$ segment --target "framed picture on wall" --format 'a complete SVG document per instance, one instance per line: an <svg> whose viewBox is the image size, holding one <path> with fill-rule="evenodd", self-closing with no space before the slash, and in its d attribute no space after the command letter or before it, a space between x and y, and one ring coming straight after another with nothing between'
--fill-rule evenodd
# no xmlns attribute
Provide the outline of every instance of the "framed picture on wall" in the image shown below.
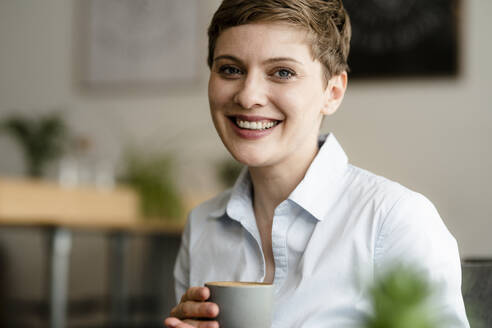
<svg viewBox="0 0 492 328"><path fill-rule="evenodd" d="M352 36L351 51L349 57L350 74L351 78L395 77L418 76L455 76L458 71L458 24L459 0L343 0L344 4L350 16L352 25Z"/></svg>
<svg viewBox="0 0 492 328"><path fill-rule="evenodd" d="M198 79L198 52L197 27L198 7L197 0L87 0L83 3L86 19L85 26L84 67L82 73L82 81L91 86L145 86L170 85L194 82Z"/></svg>

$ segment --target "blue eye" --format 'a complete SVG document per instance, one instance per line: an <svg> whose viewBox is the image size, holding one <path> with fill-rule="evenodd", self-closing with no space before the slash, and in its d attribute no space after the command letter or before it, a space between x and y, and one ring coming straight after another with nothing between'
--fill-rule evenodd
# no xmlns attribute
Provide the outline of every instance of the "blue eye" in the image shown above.
<svg viewBox="0 0 492 328"><path fill-rule="evenodd" d="M274 74L274 76L278 78L283 80L287 80L295 76L296 75L293 71L286 69L278 69Z"/></svg>
<svg viewBox="0 0 492 328"><path fill-rule="evenodd" d="M219 68L218 72L223 75L229 76L240 75L242 74L242 71L236 67L228 65L224 65Z"/></svg>

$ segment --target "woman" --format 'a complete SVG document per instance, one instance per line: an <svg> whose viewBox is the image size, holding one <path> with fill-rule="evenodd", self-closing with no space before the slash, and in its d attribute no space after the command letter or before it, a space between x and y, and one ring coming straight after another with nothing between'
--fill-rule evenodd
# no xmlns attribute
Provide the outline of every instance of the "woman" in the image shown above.
<svg viewBox="0 0 492 328"><path fill-rule="evenodd" d="M456 243L430 202L422 196L388 180L348 164L346 156L333 135L318 137L322 120L336 111L343 99L347 84L347 60L351 30L348 16L340 0L224 0L214 16L209 29L209 102L214 125L223 143L234 158L247 166L232 189L199 206L190 214L175 268L176 292L180 300L164 323L169 327L217 327L218 306L208 301L209 290L203 286L204 282L222 280L274 282L276 301L272 327L343 327L357 325L362 315L370 311L362 279L377 277L386 265L398 259L417 263L429 278L442 284L439 300L442 311L454 320L452 327L468 327L460 289L460 262Z"/></svg>

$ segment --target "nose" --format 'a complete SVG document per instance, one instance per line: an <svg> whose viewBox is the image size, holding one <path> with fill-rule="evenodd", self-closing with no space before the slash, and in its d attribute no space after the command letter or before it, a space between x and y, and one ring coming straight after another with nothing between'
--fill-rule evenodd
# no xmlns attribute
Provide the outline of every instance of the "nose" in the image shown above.
<svg viewBox="0 0 492 328"><path fill-rule="evenodd" d="M234 96L234 102L238 104L245 109L252 109L260 107L265 106L267 102L267 85L265 80L261 73L250 72L250 73L246 75L241 84L239 88Z"/></svg>

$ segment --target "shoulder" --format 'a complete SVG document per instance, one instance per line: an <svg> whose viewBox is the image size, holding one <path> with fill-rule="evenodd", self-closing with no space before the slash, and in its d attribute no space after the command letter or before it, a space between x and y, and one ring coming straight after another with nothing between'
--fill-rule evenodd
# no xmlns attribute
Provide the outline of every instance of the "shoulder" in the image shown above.
<svg viewBox="0 0 492 328"><path fill-rule="evenodd" d="M426 224L427 226L431 223L439 225L442 224L439 214L431 201L425 196L404 186L399 183L354 166L349 165L347 172L346 183L349 197L362 199L370 203L381 211L383 221L381 223L384 225L391 225L392 221L405 221L406 224L415 225Z"/></svg>
<svg viewBox="0 0 492 328"><path fill-rule="evenodd" d="M402 234L416 234L434 236L438 235L443 238L448 238L450 234L446 227L433 203L425 196L404 186L399 183L351 165L349 165L346 176L344 185L346 186L345 194L350 203L353 208L359 209L371 212L375 221L377 228L376 232L380 240L384 239L389 235L396 236Z"/></svg>
<svg viewBox="0 0 492 328"><path fill-rule="evenodd" d="M426 263L430 266L439 262L439 257L455 261L457 254L456 240L449 231L433 203L425 196L398 183L354 166L349 166L346 174L347 198L352 199L351 206L359 213L368 213L374 228L375 246L374 258L377 265L390 261L400 260L404 258L410 261Z"/></svg>
<svg viewBox="0 0 492 328"><path fill-rule="evenodd" d="M383 217L389 214L398 203L402 200L416 194L418 194L397 182L352 165L348 165L343 184L344 188L343 192L350 202L372 207L373 210Z"/></svg>
<svg viewBox="0 0 492 328"><path fill-rule="evenodd" d="M346 179L355 186L360 188L364 188L366 191L370 190L376 193L385 192L404 192L408 189L402 185L396 182L389 179L366 170L350 164L347 164L347 170Z"/></svg>
<svg viewBox="0 0 492 328"><path fill-rule="evenodd" d="M438 211L434 205L428 198L421 194L413 191L409 191L397 201L381 223L380 236L380 240L397 239L400 235L413 236L415 241L420 240L448 240L454 243L454 239L445 225Z"/></svg>
<svg viewBox="0 0 492 328"><path fill-rule="evenodd" d="M363 170L354 169L352 180L360 182L350 193L356 194L363 209L372 213L372 221L374 225L375 240L374 259L377 266L387 262L405 259L409 261L426 263L430 265L438 262L438 258L448 258L453 262L457 255L456 241L446 226L434 204L426 196L407 188L398 183Z"/></svg>

